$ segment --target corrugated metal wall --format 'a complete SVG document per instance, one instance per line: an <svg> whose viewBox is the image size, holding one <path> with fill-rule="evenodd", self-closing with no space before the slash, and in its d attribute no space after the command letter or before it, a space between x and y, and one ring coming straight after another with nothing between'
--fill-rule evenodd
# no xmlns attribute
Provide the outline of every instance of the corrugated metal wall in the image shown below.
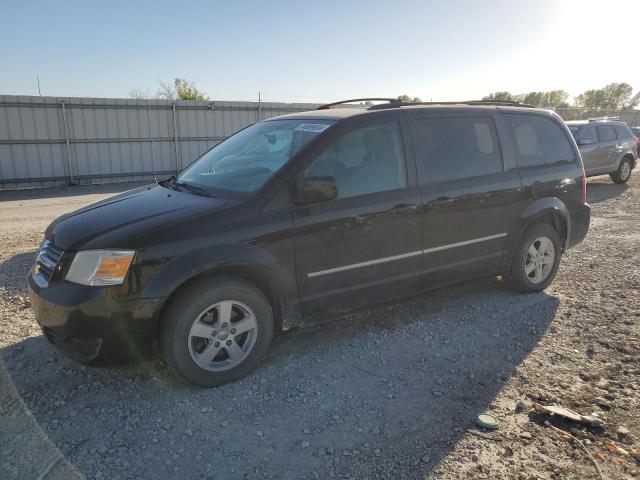
<svg viewBox="0 0 640 480"><path fill-rule="evenodd" d="M204 102L151 100L9 96L0 96L0 189L7 189L61 185L73 181L77 183L94 183L151 179L154 172L162 177L172 174L186 166L209 148L240 129L259 120L283 114L314 109L318 104L300 104L210 101Z"/></svg>

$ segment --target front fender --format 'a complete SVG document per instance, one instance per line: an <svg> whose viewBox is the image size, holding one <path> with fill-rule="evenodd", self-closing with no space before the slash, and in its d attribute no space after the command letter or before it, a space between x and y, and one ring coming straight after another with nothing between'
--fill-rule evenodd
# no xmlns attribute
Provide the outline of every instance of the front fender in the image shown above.
<svg viewBox="0 0 640 480"><path fill-rule="evenodd" d="M143 298L161 298L158 314L166 301L180 286L199 275L211 272L221 268L242 267L256 270L267 279L277 298L282 319L283 328L288 328L298 319L299 313L297 286L294 275L280 262L272 254L256 245L248 244L230 244L213 247L205 247L182 254L173 258L162 267L145 286L142 292Z"/></svg>

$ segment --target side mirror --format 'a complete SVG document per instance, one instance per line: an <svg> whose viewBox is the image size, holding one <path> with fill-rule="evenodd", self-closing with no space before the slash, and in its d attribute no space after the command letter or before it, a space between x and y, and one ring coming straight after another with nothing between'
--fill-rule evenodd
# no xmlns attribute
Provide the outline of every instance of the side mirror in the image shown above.
<svg viewBox="0 0 640 480"><path fill-rule="evenodd" d="M325 176L314 175L310 176L305 176L296 183L294 202L298 204L304 204L332 200L337 198L337 188L335 178L331 176Z"/></svg>

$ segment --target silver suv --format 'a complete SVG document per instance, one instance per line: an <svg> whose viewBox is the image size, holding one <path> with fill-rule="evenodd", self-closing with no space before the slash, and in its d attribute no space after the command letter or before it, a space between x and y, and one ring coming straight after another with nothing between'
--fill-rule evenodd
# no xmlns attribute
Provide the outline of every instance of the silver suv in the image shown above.
<svg viewBox="0 0 640 480"><path fill-rule="evenodd" d="M625 122L606 119L589 119L591 120L571 121L566 122L577 143L582 156L585 170L587 176L609 174L615 183L626 183L637 163L639 151L638 140L630 128Z"/></svg>

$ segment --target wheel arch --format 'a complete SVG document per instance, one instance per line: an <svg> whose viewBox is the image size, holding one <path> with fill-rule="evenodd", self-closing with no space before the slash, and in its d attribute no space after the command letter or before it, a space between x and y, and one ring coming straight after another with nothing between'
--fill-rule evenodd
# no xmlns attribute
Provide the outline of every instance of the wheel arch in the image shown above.
<svg viewBox="0 0 640 480"><path fill-rule="evenodd" d="M514 230L509 233L510 240L508 253L505 257L505 262L503 266L503 271L510 266L515 249L519 242L523 234L529 227L535 223L544 223L548 224L557 231L562 243L563 252L567 247L571 232L571 225L569 212L566 206L562 201L555 197L549 197L538 200L529 206L521 216Z"/></svg>
<svg viewBox="0 0 640 480"><path fill-rule="evenodd" d="M615 165L615 170L617 171L619 169L620 165L623 160L628 159L631 163L631 168L634 169L636 165L636 158L631 150L625 150L620 156L617 161Z"/></svg>
<svg viewBox="0 0 640 480"><path fill-rule="evenodd" d="M286 330L299 323L300 313L296 283L293 275L270 254L254 245L240 246L234 245L229 248L216 248L207 256L200 252L179 256L174 259L154 277L144 289L145 296L153 298L162 298L153 316L154 338L157 338L162 319L162 314L173 299L182 291L194 283L210 277L223 275L236 277L255 285L267 298L273 310L276 332Z"/></svg>

